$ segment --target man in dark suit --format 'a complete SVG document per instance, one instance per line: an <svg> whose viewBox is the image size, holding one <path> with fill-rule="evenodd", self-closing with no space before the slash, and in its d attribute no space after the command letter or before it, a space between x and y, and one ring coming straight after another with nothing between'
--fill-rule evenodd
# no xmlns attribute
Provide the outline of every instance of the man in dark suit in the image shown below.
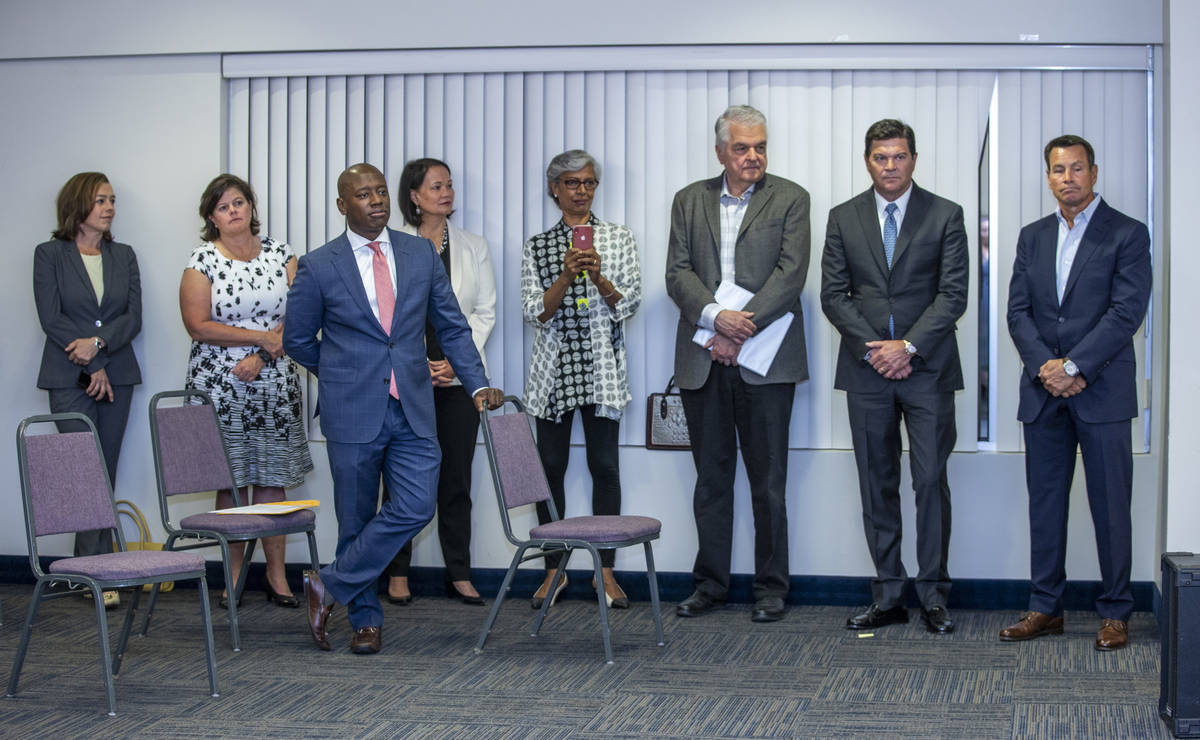
<svg viewBox="0 0 1200 740"><path fill-rule="evenodd" d="M825 314L841 335L834 387L846 391L850 426L858 471L867 544L877 572L872 584L873 602L865 612L847 619L846 629L872 629L909 620L904 594L907 576L901 557L902 526L900 504L901 418L906 425L917 514L918 572L915 584L927 630L937 633L950 633L955 627L946 606L951 583L947 567L952 505L945 466L956 440L954 392L964 388L954 326L966 308L969 262L962 207L918 187L911 179L917 156L913 128L892 118L873 123L865 135L865 162L874 187L830 211L823 256L821 301Z"/></svg>
<svg viewBox="0 0 1200 740"><path fill-rule="evenodd" d="M1134 606L1130 584L1132 467L1131 419L1138 415L1134 336L1143 320L1153 285L1148 227L1108 206L1093 190L1098 176L1093 147L1081 137L1069 135L1052 139L1044 149L1049 188L1059 204L1056 212L1021 229L1009 293L1008 326L1022 362L1018 416L1024 428L1031 539L1031 609L1019 622L999 632L1001 641L1018 641L1062 632L1068 502L1078 447L1082 456L1099 557L1103 589L1095 604L1102 621L1094 646L1103 652L1127 645L1127 622Z"/></svg>
<svg viewBox="0 0 1200 740"><path fill-rule="evenodd" d="M725 602L730 579L736 451L739 441L750 487L755 529L754 621L775 621L783 617L789 584L787 522L785 495L789 430L795 384L808 378L801 301L809 260L809 193L792 181L766 174L766 120L760 112L748 106L732 106L716 122L716 155L726 171L717 177L693 183L676 194L673 205L666 272L667 291L680 310L675 349L675 380L681 391L697 473L694 502L699 547L693 572L695 592L677 606L677 615L690 618L707 612ZM792 319L765 376L738 365L743 342L791 312ZM722 282L734 283L754 295L739 311L722 306L714 295ZM714 332L703 346L692 340L698 328Z"/></svg>
<svg viewBox="0 0 1200 740"><path fill-rule="evenodd" d="M326 438L339 530L336 559L319 572L305 571L310 630L319 648L330 650L325 631L334 603L346 603L354 633L350 649L356 653L376 653L380 650L382 613L375 582L401 546L422 529L433 516L440 459L425 346L427 316L442 347L479 409L499 407L502 393L489 384L468 324L459 308L444 268L428 241L385 228L390 214L389 194L383 175L371 165L359 164L349 168L338 178L338 210L346 216L347 232L301 259L289 294L282 343L290 356L318 377L321 427ZM377 512L381 476L385 477L390 495Z"/></svg>

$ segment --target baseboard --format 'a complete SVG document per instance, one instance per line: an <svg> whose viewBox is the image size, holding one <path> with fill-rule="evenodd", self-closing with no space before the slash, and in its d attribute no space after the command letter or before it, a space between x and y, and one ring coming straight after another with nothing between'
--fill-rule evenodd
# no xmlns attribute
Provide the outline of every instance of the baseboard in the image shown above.
<svg viewBox="0 0 1200 740"><path fill-rule="evenodd" d="M788 603L794 605L862 606L871 602L870 578L834 576L792 576ZM1029 581L1010 579L956 579L948 602L951 608L991 610L1022 610L1028 607ZM442 567L415 567L410 570L410 589L416 597L443 596L445 592ZM1064 598L1064 609L1090 611L1102 588L1098 581L1068 581ZM693 591L692 574L680 572L658 572L660 599L669 602L681 601ZM28 557L0 555L0 583L33 583ZM1153 581L1132 583L1135 610L1158 613L1161 597ZM618 571L617 575L624 590L635 601L649 601L649 584L643 572ZM505 570L493 568L475 568L472 572L472 582L485 597L493 597L503 580ZM541 569L521 568L513 580L511 595L518 598L532 595L545 575ZM568 569L569 584L564 596L568 598L595 598L591 587L592 571ZM753 602L751 574L734 574L727 600L736 603ZM218 562L208 561L207 580L211 588L224 588L223 570ZM260 589L265 573L265 564L252 563L247 579L247 589ZM287 564L288 578L294 589L299 589L304 564ZM910 606L919 606L910 587ZM42 558L44 567L55 558Z"/></svg>

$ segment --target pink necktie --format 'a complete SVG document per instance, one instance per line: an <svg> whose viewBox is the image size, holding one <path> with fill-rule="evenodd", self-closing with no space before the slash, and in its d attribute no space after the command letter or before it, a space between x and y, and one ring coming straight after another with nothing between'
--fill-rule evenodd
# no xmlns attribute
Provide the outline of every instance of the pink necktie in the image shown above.
<svg viewBox="0 0 1200 740"><path fill-rule="evenodd" d="M386 259L382 254L380 242L374 241L366 245L373 251L372 267L379 313L379 320L384 331L390 335L390 327L392 323L395 299ZM390 381L389 393L394 399L399 399L398 391L393 370Z"/></svg>

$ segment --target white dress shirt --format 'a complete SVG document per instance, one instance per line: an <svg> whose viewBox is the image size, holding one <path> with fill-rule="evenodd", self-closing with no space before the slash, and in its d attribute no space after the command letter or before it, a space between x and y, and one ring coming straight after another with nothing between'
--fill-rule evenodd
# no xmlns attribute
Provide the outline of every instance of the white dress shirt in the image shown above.
<svg viewBox="0 0 1200 740"><path fill-rule="evenodd" d="M379 310L376 292L373 264L373 251L368 245L372 242L378 243L388 267L388 275L392 284L393 296L396 296L396 279L394 257L391 247L388 232L386 228L374 239L368 239L347 228L346 235L352 248L370 307L377 320L379 319Z"/></svg>
<svg viewBox="0 0 1200 740"><path fill-rule="evenodd" d="M910 182L908 188L898 197L893 201L887 201L877 190L873 190L876 204L881 237L883 233L884 225L886 218L886 207L889 202L894 202L897 207L894 216L897 228L897 235L899 235L907 208L912 192L912 183Z"/></svg>
<svg viewBox="0 0 1200 740"><path fill-rule="evenodd" d="M720 197L720 257L722 282L735 282L735 250L737 238L751 197L756 188L757 183L751 184L740 197L732 195L728 188L726 175L722 181L722 189ZM715 317L723 308L720 303L715 302L704 306L699 321L699 326L705 329L714 330Z"/></svg>

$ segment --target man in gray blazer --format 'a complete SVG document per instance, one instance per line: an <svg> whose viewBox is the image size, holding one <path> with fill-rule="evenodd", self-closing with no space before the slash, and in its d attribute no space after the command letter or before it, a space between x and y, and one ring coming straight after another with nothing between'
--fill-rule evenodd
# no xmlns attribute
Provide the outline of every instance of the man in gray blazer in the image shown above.
<svg viewBox="0 0 1200 740"><path fill-rule="evenodd" d="M917 514L918 566L916 589L922 605L922 617L929 632L948 633L955 628L946 606L950 583L947 562L952 507L945 468L956 438L954 392L964 387L954 326L966 308L969 262L962 207L918 187L912 180L917 154L913 128L892 118L873 123L865 135L865 162L874 187L830 211L823 256L821 297L824 313L842 335L834 387L846 391L851 432L859 476L866 539L878 575L872 582L873 605L847 620L846 629L872 629L909 620L903 595L907 577L901 558L900 464L901 450L900 421L903 416L908 435Z"/></svg>
<svg viewBox="0 0 1200 740"><path fill-rule="evenodd" d="M693 183L676 194L673 205L666 272L667 291L680 310L675 352L675 380L681 391L698 476L693 499L699 546L693 572L695 591L676 608L680 617L696 617L725 603L730 581L736 451L739 441L750 487L755 529L754 621L781 620L789 585L787 522L785 495L789 430L795 383L808 379L801 300L810 253L809 194L795 183L766 173L766 123L764 115L747 105L729 107L716 121L716 155L726 171L717 177ZM765 376L738 365L743 342L791 312L793 318ZM722 306L714 296L721 282L731 282L754 295L740 310ZM692 340L698 328L715 332L703 346Z"/></svg>

